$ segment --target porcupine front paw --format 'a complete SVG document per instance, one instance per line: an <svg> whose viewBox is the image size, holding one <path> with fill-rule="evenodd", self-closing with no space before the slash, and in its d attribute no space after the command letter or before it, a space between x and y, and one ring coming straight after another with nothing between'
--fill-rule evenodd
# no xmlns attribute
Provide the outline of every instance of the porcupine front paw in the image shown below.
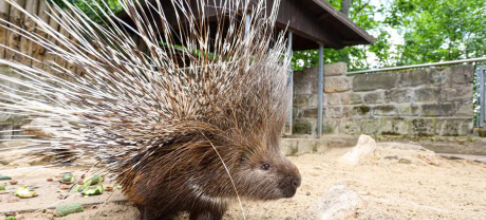
<svg viewBox="0 0 486 220"><path fill-rule="evenodd" d="M221 220L223 216L223 213L215 212L206 211L202 212L191 212L190 215L190 220Z"/></svg>
<svg viewBox="0 0 486 220"><path fill-rule="evenodd" d="M139 208L140 214L140 220L172 220L175 218L173 214L160 214L156 215L155 213L151 212L145 208Z"/></svg>

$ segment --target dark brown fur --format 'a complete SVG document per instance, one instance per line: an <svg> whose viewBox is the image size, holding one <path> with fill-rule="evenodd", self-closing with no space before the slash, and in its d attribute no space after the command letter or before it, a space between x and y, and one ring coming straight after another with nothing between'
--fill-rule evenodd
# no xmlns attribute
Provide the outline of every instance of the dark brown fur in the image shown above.
<svg viewBox="0 0 486 220"><path fill-rule="evenodd" d="M221 219L225 212L229 203L237 197L236 191L240 197L258 200L272 200L292 197L300 185L301 179L298 169L287 159L282 155L277 144L268 140L260 141L256 138L260 135L245 139L240 145L251 145L256 146L253 151L242 150L249 148L234 145L225 138L221 138L195 134L186 136L167 144L166 151L153 154L145 160L140 156L134 159L131 165L142 160L144 164L122 174L120 180L125 188L128 199L134 203L141 211L141 219L151 220L156 219L171 219L182 212L188 212L191 219L206 220ZM225 163L234 182L234 187L228 174L215 148ZM264 170L262 165L266 163L270 165L269 170Z"/></svg>

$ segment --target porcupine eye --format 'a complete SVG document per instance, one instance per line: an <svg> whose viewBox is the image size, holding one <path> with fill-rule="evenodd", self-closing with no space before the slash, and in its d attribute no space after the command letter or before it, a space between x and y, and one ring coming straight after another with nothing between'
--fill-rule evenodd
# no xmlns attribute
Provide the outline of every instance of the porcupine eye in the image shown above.
<svg viewBox="0 0 486 220"><path fill-rule="evenodd" d="M270 166L268 163L264 163L263 165L262 163L261 169L266 170L267 170L271 167Z"/></svg>

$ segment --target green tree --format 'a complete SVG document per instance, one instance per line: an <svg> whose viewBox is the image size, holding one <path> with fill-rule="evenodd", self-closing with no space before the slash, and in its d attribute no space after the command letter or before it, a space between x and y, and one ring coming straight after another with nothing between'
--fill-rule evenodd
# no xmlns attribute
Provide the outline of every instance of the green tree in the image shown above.
<svg viewBox="0 0 486 220"><path fill-rule="evenodd" d="M372 31L377 39L376 45L368 46L358 46L348 47L341 50L325 49L326 63L331 63L341 61L347 62L350 70L367 69L371 67L382 67L426 63L486 56L486 0L390 0L378 7L370 5L368 0L326 0L345 14L349 13L349 18L367 31ZM294 67L297 70L318 64L318 52L314 50L295 52ZM404 44L392 45L391 35L385 30L394 29L403 37ZM386 18L382 21L375 21L375 13L381 14ZM370 65L367 61L369 54L377 58Z"/></svg>
<svg viewBox="0 0 486 220"><path fill-rule="evenodd" d="M122 9L121 5L119 4L119 0L91 0L87 1L83 0L69 0L67 1L71 3L83 11L85 14L96 22L102 22L102 11L106 11L108 9L116 13L121 11ZM64 2L66 0L50 0L54 3L62 7L66 7L66 6Z"/></svg>
<svg viewBox="0 0 486 220"><path fill-rule="evenodd" d="M486 55L486 0L406 0L395 0L385 22L395 28L403 30L403 34L405 43L396 48L400 55L396 64L401 65L443 61L479 57Z"/></svg>

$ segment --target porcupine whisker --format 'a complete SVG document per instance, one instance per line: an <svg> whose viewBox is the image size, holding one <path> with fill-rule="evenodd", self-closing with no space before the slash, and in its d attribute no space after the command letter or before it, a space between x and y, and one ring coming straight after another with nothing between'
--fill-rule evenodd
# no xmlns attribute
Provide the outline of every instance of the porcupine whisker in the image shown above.
<svg viewBox="0 0 486 220"><path fill-rule="evenodd" d="M231 182L237 198L242 214L244 220L246 220L246 216L244 208L240 197L234 181L229 170L220 154L212 142L208 139L209 143L214 150L218 156ZM201 134L205 137L204 133L201 132Z"/></svg>

